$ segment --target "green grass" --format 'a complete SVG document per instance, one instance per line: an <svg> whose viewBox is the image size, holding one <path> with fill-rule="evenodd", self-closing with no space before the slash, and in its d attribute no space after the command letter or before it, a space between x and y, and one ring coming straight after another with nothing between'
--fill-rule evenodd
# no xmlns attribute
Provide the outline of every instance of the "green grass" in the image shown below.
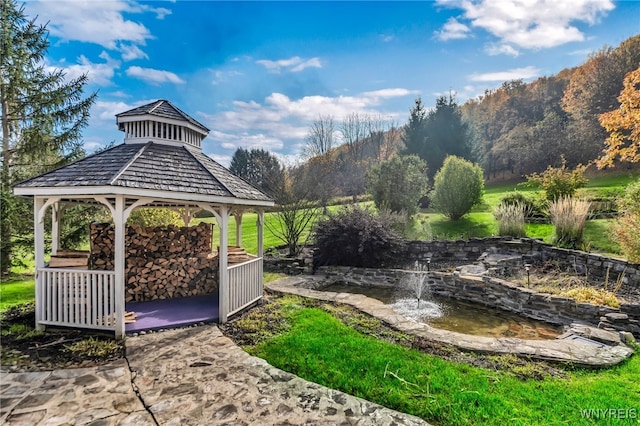
<svg viewBox="0 0 640 426"><path fill-rule="evenodd" d="M288 331L259 343L251 349L252 354L265 359L273 365L309 380L371 401L393 409L418 416L436 425L585 425L595 423L581 417L581 410L612 408L640 410L640 358L635 356L621 365L603 371L577 370L568 372L568 377L524 380L504 371L495 371L452 362L364 335L346 326L329 314L317 308L304 308L300 306L293 310L286 309L292 327Z"/></svg>
<svg viewBox="0 0 640 426"><path fill-rule="evenodd" d="M33 277L15 276L0 283L0 312L12 306L29 302L33 302L35 299L35 286Z"/></svg>
<svg viewBox="0 0 640 426"><path fill-rule="evenodd" d="M409 234L411 238L420 239L442 239L479 238L497 235L498 231L497 223L493 215L493 210L507 193L517 190L535 197L543 197L543 192L538 189L512 182L489 185L485 189L482 203L474 207L471 212L458 221L452 221L431 209L423 210L419 213L410 230ZM611 238L610 226L616 221L613 219L588 220L585 228L583 249L609 255L620 255L620 249L616 242ZM591 177L587 187L579 190L578 196L597 198L614 197L623 192L626 185L638 178L637 174L621 173ZM552 243L553 235L553 226L549 224L539 224L527 223L526 228L527 237L539 238L548 243Z"/></svg>

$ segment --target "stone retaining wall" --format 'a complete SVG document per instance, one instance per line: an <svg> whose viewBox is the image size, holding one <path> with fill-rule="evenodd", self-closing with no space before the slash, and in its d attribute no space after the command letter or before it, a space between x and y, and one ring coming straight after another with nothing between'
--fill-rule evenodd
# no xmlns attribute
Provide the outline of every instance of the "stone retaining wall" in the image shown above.
<svg viewBox="0 0 640 426"><path fill-rule="evenodd" d="M579 322L594 326L632 332L635 336L640 337L640 305L622 304L620 309L577 302L569 298L536 292L501 279L485 275L481 276L462 276L458 273L433 272L429 273L429 289L434 294L458 299L515 312L527 317L544 321L558 325L569 325L575 322ZM343 282L357 285L377 287L399 287L403 278L414 271L395 269L373 269L349 267L320 267L316 275L325 277L326 281L309 283L317 288L333 282Z"/></svg>
<svg viewBox="0 0 640 426"><path fill-rule="evenodd" d="M624 260L581 251L558 248L536 239L527 238L517 239L505 237L450 241L409 241L408 260L413 261L417 260L422 261L429 259L435 262L440 261L452 261L459 262L464 261L475 262L483 253L488 252L519 255L523 255L523 262L535 264L540 264L551 261L556 262L562 269L571 271L583 275L596 282L603 283L608 279L610 284L620 278L622 282L621 292L630 291L637 292L640 285L640 265L630 263Z"/></svg>

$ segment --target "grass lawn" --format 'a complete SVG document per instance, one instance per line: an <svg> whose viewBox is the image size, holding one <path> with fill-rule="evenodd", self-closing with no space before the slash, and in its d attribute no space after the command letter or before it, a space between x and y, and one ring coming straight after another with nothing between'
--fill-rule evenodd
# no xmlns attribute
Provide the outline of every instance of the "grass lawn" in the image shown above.
<svg viewBox="0 0 640 426"><path fill-rule="evenodd" d="M497 222L493 216L493 210L508 192L517 191L539 197L543 195L541 190L512 182L486 186L482 204L473 208L471 212L458 221L451 221L442 215L430 209L424 210L418 214L410 232L410 237L418 239L454 239L492 236L497 234ZM611 237L611 225L616 221L613 219L598 219L587 221L584 234L585 248L598 253L613 255L619 255L620 251L618 246ZM594 198L607 197L614 197L623 193L626 185L638 178L637 174L622 173L592 177L587 186L578 191L578 196ZM528 223L526 227L527 237L540 238L550 244L553 238L553 226L549 224L536 224Z"/></svg>
<svg viewBox="0 0 640 426"><path fill-rule="evenodd" d="M640 359L637 355L620 365L606 370L595 371L582 369L568 370L564 378L547 377L541 380L519 378L513 373L482 368L449 361L357 332L327 312L318 308L306 307L293 297L281 307L291 325L289 329L249 348L251 353L267 360L270 364L314 382L358 396L393 409L418 416L436 425L544 425L631 424L584 418L583 410L615 408L640 415Z"/></svg>
<svg viewBox="0 0 640 426"><path fill-rule="evenodd" d="M35 288L33 276L20 276L16 275L7 280L0 283L0 312L14 305L35 301Z"/></svg>

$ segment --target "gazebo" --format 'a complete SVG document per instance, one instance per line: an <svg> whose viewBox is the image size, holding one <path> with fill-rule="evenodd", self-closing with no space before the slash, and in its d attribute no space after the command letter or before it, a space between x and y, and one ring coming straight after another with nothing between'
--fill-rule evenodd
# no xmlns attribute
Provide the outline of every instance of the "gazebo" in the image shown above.
<svg viewBox="0 0 640 426"><path fill-rule="evenodd" d="M130 213L138 207L159 207L180 208L187 212L204 210L214 214L219 230L218 276L219 296L218 319L223 324L229 316L260 299L262 295L264 209L274 205L273 200L202 153L201 143L210 130L166 100L159 100L116 115L117 128L125 132L124 143L55 170L24 181L14 186L15 195L33 196L36 276L36 327L61 326L113 331L117 339L125 335L125 226ZM49 211L52 219L51 254L55 256L59 249L59 225L64 206L76 203L90 203L105 205L113 218L114 238L113 270L49 268L45 263L45 241L44 220ZM241 227L243 211L252 210L257 213L258 250L254 259L230 267L228 263L229 219L232 214L236 219L236 245L241 246L242 236Z"/></svg>

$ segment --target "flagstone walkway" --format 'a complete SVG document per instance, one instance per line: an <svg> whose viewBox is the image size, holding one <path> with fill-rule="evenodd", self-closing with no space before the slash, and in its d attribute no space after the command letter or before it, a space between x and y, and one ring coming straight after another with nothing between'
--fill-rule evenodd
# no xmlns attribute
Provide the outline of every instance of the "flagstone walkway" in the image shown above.
<svg viewBox="0 0 640 426"><path fill-rule="evenodd" d="M428 425L421 419L388 409L356 397L309 382L271 366L263 360L249 355L222 334L215 324L143 334L126 339L126 359L100 367L29 373L2 373L0 381L0 424L10 425L272 425Z"/></svg>

